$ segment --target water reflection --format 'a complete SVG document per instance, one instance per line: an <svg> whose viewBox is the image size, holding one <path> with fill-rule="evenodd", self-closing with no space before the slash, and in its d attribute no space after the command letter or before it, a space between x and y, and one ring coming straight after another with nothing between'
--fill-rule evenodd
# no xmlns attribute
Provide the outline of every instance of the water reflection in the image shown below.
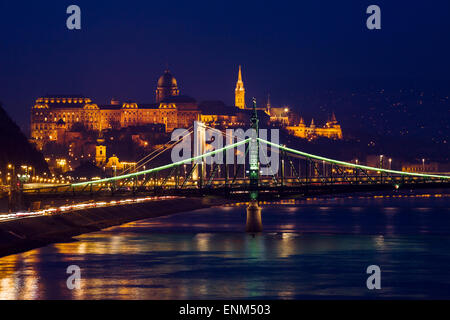
<svg viewBox="0 0 450 320"><path fill-rule="evenodd" d="M450 271L442 266L450 265L450 221L448 197L417 197L407 200L391 197L381 205L373 206L374 198L354 198L348 199L322 199L263 206L264 232L251 237L243 231L246 221L245 205L206 209L192 212L136 222L79 237L75 242L61 243L0 259L0 299L183 299L266 298L286 299L319 297L332 298L352 297L373 298L450 298ZM379 264L383 271L383 290L375 295L365 288L366 267L371 264ZM79 265L82 271L81 290L68 290L66 268L71 264ZM431 210L414 210L415 206Z"/></svg>

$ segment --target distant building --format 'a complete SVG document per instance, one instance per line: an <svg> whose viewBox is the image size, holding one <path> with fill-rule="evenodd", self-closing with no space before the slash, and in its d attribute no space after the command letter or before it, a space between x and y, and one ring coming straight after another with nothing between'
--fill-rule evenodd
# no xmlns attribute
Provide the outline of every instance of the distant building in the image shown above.
<svg viewBox="0 0 450 320"><path fill-rule="evenodd" d="M198 105L195 99L181 94L176 79L167 69L158 80L155 95L155 103L140 103L132 101L120 102L116 99L112 99L109 104L102 105L95 103L89 98L77 95L50 95L38 98L31 110L31 139L41 150L47 142L56 142L63 145L69 145L75 140L82 141L80 132L86 131L97 131L154 125L163 125L166 132L170 132L177 128L190 128L196 120L200 120L213 127L247 127L252 108L246 108L245 95L246 93L242 77L242 69L239 65L238 76L235 91L235 107L226 107L223 103L211 101ZM313 120L308 128L301 117L298 123L299 117L286 107L280 108L271 106L270 96L266 106L256 108L263 115L269 117L268 124L273 124L286 129L295 136L311 140L321 136L332 139L342 139L342 130L336 119L335 115L322 127L316 127Z"/></svg>
<svg viewBox="0 0 450 320"><path fill-rule="evenodd" d="M266 113L268 114L270 118L270 122L273 124L277 124L285 126L289 126L290 121L289 118L290 109L286 107L271 107L270 103L270 99L269 97L266 109Z"/></svg>
<svg viewBox="0 0 450 320"><path fill-rule="evenodd" d="M110 157L109 157L107 162L104 166L105 170L109 171L113 175L118 174L122 174L125 170L133 172L136 171L137 166L137 162L121 162L118 157L114 154Z"/></svg>
<svg viewBox="0 0 450 320"><path fill-rule="evenodd" d="M239 127L243 127L247 126L246 119L243 115L247 111L240 109L227 106L221 101L205 101L200 103L199 107L201 111L200 120L209 126L214 127L226 128Z"/></svg>
<svg viewBox="0 0 450 320"><path fill-rule="evenodd" d="M70 167L68 162L67 159L61 158L55 158L51 159L49 158L45 158L46 161L51 172L57 174L61 174L71 170L71 167Z"/></svg>
<svg viewBox="0 0 450 320"><path fill-rule="evenodd" d="M428 173L439 172L443 172L448 170L448 168L444 168L443 166L438 163L434 162L430 162L428 163L424 162L422 163L406 163L402 165L402 170L403 172L416 173Z"/></svg>
<svg viewBox="0 0 450 320"><path fill-rule="evenodd" d="M95 163L98 168L108 169L112 174L122 171L127 170L136 170L136 162L120 162L119 158L114 154L111 157L107 158L107 149L104 143L105 141L101 135L97 140L96 152Z"/></svg>
<svg viewBox="0 0 450 320"><path fill-rule="evenodd" d="M98 167L100 167L106 163L106 150L105 141L101 135L101 133L100 132L100 136L97 140L96 153L95 159L96 165Z"/></svg>
<svg viewBox="0 0 450 320"><path fill-rule="evenodd" d="M98 105L89 98L71 95L46 96L37 99L31 111L31 139L41 148L47 141L56 141L63 143L62 134L81 126L88 130L118 129L131 126L139 126L149 124L165 124L166 132L170 132L174 129L180 127L186 128L199 118L199 111L196 100L187 96L180 96L176 80L167 70L158 80L156 92L156 103L146 104L139 104L135 102L125 102L121 104L113 99L109 105Z"/></svg>
<svg viewBox="0 0 450 320"><path fill-rule="evenodd" d="M309 127L305 125L303 118L300 118L299 124L292 126L287 126L286 129L292 134L298 137L306 139L312 140L318 137L323 137L336 140L339 140L343 138L342 130L333 112L331 119L327 121L323 127L316 127L313 118Z"/></svg>

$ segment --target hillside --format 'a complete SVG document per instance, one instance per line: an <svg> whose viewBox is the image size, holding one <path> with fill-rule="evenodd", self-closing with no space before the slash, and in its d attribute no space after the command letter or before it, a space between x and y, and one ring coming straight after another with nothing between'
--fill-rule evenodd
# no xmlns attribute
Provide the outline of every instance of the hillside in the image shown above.
<svg viewBox="0 0 450 320"><path fill-rule="evenodd" d="M24 165L32 166L36 169L36 173L48 171L48 166L42 154L38 151L29 143L27 138L21 131L17 125L7 114L0 103L0 171L3 171L6 167L8 163L12 163L17 166Z"/></svg>

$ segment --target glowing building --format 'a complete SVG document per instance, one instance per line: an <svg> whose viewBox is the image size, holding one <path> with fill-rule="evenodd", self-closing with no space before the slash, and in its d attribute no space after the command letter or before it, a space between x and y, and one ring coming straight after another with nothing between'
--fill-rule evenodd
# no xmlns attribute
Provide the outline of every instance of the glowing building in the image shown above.
<svg viewBox="0 0 450 320"><path fill-rule="evenodd" d="M162 125L167 133L177 128L188 128L192 126L194 121L199 120L211 126L232 127L243 127L248 124L247 117L252 108L246 108L244 84L242 78L242 70L239 66L235 92L235 107L231 108L220 102L201 103L199 107L195 99L180 94L177 80L168 70L158 79L155 94L155 103L140 103L133 101L120 102L113 98L109 104L99 105L87 97L74 95L51 95L38 98L31 110L31 139L41 150L47 142L56 142L60 144L67 144L79 136L82 131L98 131L150 125ZM267 107L256 108L269 116L269 123L278 125L298 137L311 140L317 137L324 137L332 139L342 139L342 131L334 115L323 127L316 127L313 120L308 128L302 119L296 124L292 112L288 107L279 108L271 106L270 99L268 99ZM106 160L100 142L96 149L97 162L103 164Z"/></svg>
<svg viewBox="0 0 450 320"><path fill-rule="evenodd" d="M235 90L235 106L239 108L240 109L245 109L246 105L245 100L245 91L244 84L242 78L241 66L239 66L238 77Z"/></svg>
<svg viewBox="0 0 450 320"><path fill-rule="evenodd" d="M63 143L63 134L80 127L87 130L96 131L107 129L118 129L133 126L139 126L151 124L163 124L167 133L176 128L189 128L195 120L199 119L200 110L198 108L196 100L190 97L180 95L176 79L167 70L158 80L156 92L156 103L142 104L131 101L121 103L114 99L108 105L98 105L89 98L81 96L71 96L67 95L49 96L38 98L31 111L31 139L41 148L46 142L55 141Z"/></svg>
<svg viewBox="0 0 450 320"><path fill-rule="evenodd" d="M337 121L335 116L333 112L331 119L327 121L323 127L317 127L314 122L313 118L309 127L305 125L303 118L300 118L299 124L292 126L287 126L286 129L292 134L298 137L310 140L312 140L319 137L323 137L336 140L339 140L343 138L341 127Z"/></svg>

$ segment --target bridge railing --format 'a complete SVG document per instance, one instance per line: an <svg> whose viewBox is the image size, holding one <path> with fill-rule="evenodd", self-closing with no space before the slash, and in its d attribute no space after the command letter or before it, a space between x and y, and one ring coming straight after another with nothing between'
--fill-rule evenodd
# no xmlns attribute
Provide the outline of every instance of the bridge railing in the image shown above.
<svg viewBox="0 0 450 320"><path fill-rule="evenodd" d="M48 187L23 190L24 193L33 194L63 194L143 191L177 189L219 188L236 189L243 189L250 184L246 164L242 165L209 165L209 173L207 168L201 168L207 173L194 179L193 174L197 166L196 162L242 145L248 145L251 139L248 138L215 150L183 160L157 167L107 178ZM282 168L270 176L259 176L259 186L264 187L295 187L313 185L347 185L390 184L394 185L411 184L423 184L441 182L450 182L450 176L436 174L412 173L373 167L336 160L300 151L259 138L257 143L266 145L271 148L271 152L278 152L283 155L280 160ZM294 164L293 160L298 160L299 164ZM183 167L184 174L180 174Z"/></svg>

